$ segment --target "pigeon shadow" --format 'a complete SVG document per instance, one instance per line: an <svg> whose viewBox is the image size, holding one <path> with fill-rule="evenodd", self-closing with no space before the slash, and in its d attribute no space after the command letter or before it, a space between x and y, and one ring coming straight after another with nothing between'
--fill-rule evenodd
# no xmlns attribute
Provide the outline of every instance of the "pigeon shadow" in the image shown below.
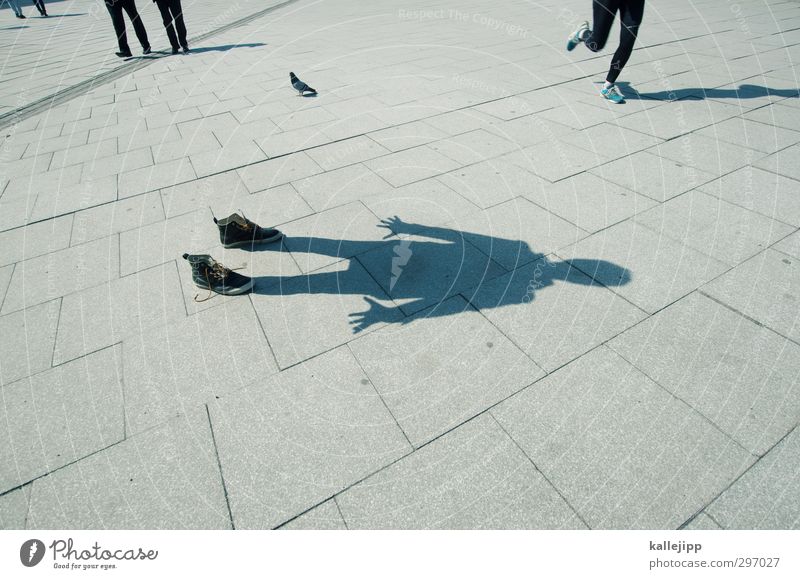
<svg viewBox="0 0 800 579"><path fill-rule="evenodd" d="M672 101L690 98L702 100L707 99L747 99L762 98L768 96L775 96L787 98L800 98L800 89L776 89L755 85L742 84L737 88L687 88L672 90L665 90L654 92L640 92L628 82L620 81L616 83L627 100L663 100Z"/></svg>
<svg viewBox="0 0 800 579"><path fill-rule="evenodd" d="M621 286L629 283L632 277L628 269L606 261L586 259L554 260L544 254L533 251L526 242L446 228L407 223L394 216L378 225L389 232L383 240L363 241L314 237L284 237L285 248L280 244L261 246L259 251L281 251L287 248L307 270L320 266L310 273L291 277L263 276L255 278L254 294L277 296L311 294L362 295L367 309L349 314L353 333L358 333L377 323L408 323L413 315L424 310L428 318L455 314L452 307L441 305L450 298L458 294L482 310L532 302L539 291L561 282L599 288ZM348 260L346 269L324 267L330 260L314 261L316 255ZM308 265L303 262L303 254L308 254Z"/></svg>
<svg viewBox="0 0 800 579"><path fill-rule="evenodd" d="M216 46L192 47L190 53L218 52L226 52L233 49L240 48L252 48L266 46L265 43L258 42L256 43L245 43L222 45Z"/></svg>

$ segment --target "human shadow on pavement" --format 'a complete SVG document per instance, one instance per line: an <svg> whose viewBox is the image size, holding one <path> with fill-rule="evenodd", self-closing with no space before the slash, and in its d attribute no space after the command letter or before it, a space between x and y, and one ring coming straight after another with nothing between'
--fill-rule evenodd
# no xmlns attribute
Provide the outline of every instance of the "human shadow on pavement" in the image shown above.
<svg viewBox="0 0 800 579"><path fill-rule="evenodd" d="M307 274L289 277L263 276L255 279L254 293L264 295L326 294L364 296L366 310L350 313L350 322L355 334L377 323L408 322L410 316L427 308L424 316L433 317L453 314L453 309L439 306L450 297L459 293L479 309L495 308L532 302L537 292L561 282L590 286L620 286L629 283L632 274L626 268L603 260L581 259L555 260L532 250L527 242L446 228L407 223L395 216L379 224L389 232L383 240L363 241L314 237L288 237L284 239L287 249L297 257L305 253L349 260L346 270L325 267ZM264 246L263 251L281 251L277 246Z"/></svg>
<svg viewBox="0 0 800 579"><path fill-rule="evenodd" d="M776 89L755 85L743 84L736 88L686 88L653 92L640 92L628 82L618 80L617 84L627 100L666 100L673 101L685 99L690 97L697 100L712 99L745 99L762 98L768 96L775 96L787 98L800 98L800 89Z"/></svg>

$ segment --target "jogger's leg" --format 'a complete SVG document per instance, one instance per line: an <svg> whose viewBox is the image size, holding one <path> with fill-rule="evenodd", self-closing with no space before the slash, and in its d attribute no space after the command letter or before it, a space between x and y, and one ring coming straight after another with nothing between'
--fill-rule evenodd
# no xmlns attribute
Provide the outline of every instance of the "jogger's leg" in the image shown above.
<svg viewBox="0 0 800 579"><path fill-rule="evenodd" d="M594 52L598 52L605 46L621 0L593 0L593 17L592 30L588 37L584 39L585 44L590 51Z"/></svg>
<svg viewBox="0 0 800 579"><path fill-rule="evenodd" d="M621 27L620 34L620 42L612 60L611 65L606 80L607 83L615 83L620 73L631 56L643 16L645 0L623 0L620 10Z"/></svg>

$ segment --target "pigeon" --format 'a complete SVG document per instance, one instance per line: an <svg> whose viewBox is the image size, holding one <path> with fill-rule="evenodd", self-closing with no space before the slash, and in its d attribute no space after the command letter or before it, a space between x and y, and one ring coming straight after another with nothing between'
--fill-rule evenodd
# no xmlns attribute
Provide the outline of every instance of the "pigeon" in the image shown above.
<svg viewBox="0 0 800 579"><path fill-rule="evenodd" d="M309 86L305 83L300 80L293 72L290 72L290 78L293 88L298 91L301 96L306 92L313 94L317 94L317 91Z"/></svg>

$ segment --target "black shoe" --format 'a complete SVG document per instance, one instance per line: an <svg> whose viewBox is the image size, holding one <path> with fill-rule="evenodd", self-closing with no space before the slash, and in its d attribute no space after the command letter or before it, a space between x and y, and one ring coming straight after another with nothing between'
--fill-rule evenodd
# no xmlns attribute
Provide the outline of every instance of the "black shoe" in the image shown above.
<svg viewBox="0 0 800 579"><path fill-rule="evenodd" d="M133 56L131 52L115 52L116 56L120 57L121 58L129 58Z"/></svg>
<svg viewBox="0 0 800 579"><path fill-rule="evenodd" d="M238 295L246 293L252 289L254 282L252 278L239 274L216 261L209 255L202 254L198 255L183 254L183 258L188 261L192 269L192 280L198 287L223 295Z"/></svg>
<svg viewBox="0 0 800 579"><path fill-rule="evenodd" d="M184 54L188 54L190 51L189 46L188 48L188 44L187 46L183 46L183 50Z"/></svg>
<svg viewBox="0 0 800 579"><path fill-rule="evenodd" d="M222 220L213 219L219 230L221 243L227 248L253 245L263 243L271 243L279 240L284 236L281 232L275 229L262 228L244 217L234 214Z"/></svg>
<svg viewBox="0 0 800 579"><path fill-rule="evenodd" d="M173 47L172 50L172 54L174 55L179 54L179 48L175 47Z"/></svg>
<svg viewBox="0 0 800 579"><path fill-rule="evenodd" d="M23 13L22 15L20 12L20 14L16 14L16 17L19 19L26 19L26 18Z"/></svg>
<svg viewBox="0 0 800 579"><path fill-rule="evenodd" d="M148 48L143 48L143 55L147 55L151 53L151 47L146 47Z"/></svg>

